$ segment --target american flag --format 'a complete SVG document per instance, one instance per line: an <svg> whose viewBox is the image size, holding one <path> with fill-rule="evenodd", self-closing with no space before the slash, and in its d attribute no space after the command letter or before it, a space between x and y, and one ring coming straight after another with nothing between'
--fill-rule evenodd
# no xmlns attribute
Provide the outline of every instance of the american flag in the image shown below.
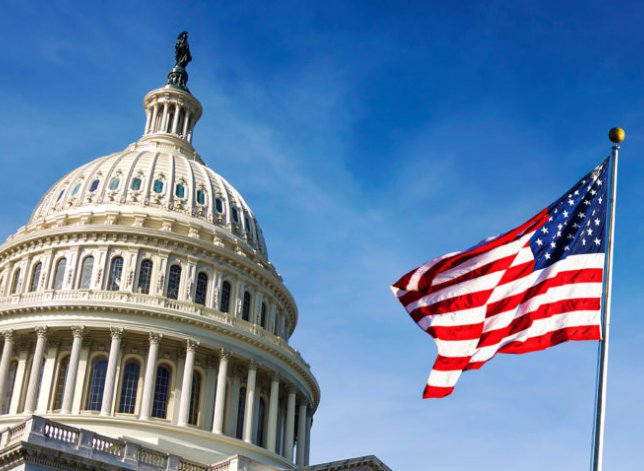
<svg viewBox="0 0 644 471"><path fill-rule="evenodd" d="M467 250L438 257L408 273L392 286L392 290L417 324L436 340L438 354L423 393L423 398L436 398L450 395L463 370L478 369L498 353L523 353L540 350L571 340L600 340L600 311L605 250L609 158L606 159L555 202L521 225L502 235L487 239Z"/></svg>

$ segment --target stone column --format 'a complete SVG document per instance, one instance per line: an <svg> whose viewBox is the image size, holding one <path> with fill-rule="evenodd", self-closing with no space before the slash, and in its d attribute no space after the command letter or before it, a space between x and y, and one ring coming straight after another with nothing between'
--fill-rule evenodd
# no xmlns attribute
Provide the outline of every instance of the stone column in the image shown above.
<svg viewBox="0 0 644 471"><path fill-rule="evenodd" d="M160 334L150 333L149 338L149 350L147 360L142 394L140 414L140 419L146 419L150 417L150 412L154 390L154 386L156 367L158 357L159 343L161 336Z"/></svg>
<svg viewBox="0 0 644 471"><path fill-rule="evenodd" d="M251 359L249 366L246 389L246 395L244 419L243 430L243 440L248 443L252 443L254 415L256 381L257 363Z"/></svg>
<svg viewBox="0 0 644 471"><path fill-rule="evenodd" d="M173 121L172 126L172 133L174 134L178 134L178 124L180 107L178 103L176 103L175 106Z"/></svg>
<svg viewBox="0 0 644 471"><path fill-rule="evenodd" d="M267 439L267 450L275 452L276 439L277 433L277 422L279 402L279 388L280 384L278 375L274 375L272 380L270 394Z"/></svg>
<svg viewBox="0 0 644 471"><path fill-rule="evenodd" d="M221 353L218 372L217 381L215 401L215 407L212 433L223 434L224 408L226 397L226 385L228 364L230 353L226 352L222 349Z"/></svg>
<svg viewBox="0 0 644 471"><path fill-rule="evenodd" d="M47 326L40 326L35 329L37 334L37 340L33 357L27 392L25 401L24 412L27 414L33 414L35 406L35 402L41 379L41 373L42 361L47 339Z"/></svg>
<svg viewBox="0 0 644 471"><path fill-rule="evenodd" d="M100 415L104 416L111 415L112 403L116 381L116 371L120 355L121 342L123 334L123 329L112 327L110 329L112 338L108 362Z"/></svg>
<svg viewBox="0 0 644 471"><path fill-rule="evenodd" d="M186 356L185 360L180 403L179 408L178 425L183 426L187 425L189 418L190 401L192 394L192 383L194 370L195 352L198 342L188 339L186 349Z"/></svg>
<svg viewBox="0 0 644 471"><path fill-rule="evenodd" d="M151 111L149 107L146 111L146 122L144 130L144 134L146 134L148 133L151 120Z"/></svg>
<svg viewBox="0 0 644 471"><path fill-rule="evenodd" d="M166 101L163 105L163 112L161 121L160 130L162 132L167 132L167 128L168 108L168 104Z"/></svg>
<svg viewBox="0 0 644 471"><path fill-rule="evenodd" d="M306 447L304 459L304 463L307 467L309 465L310 449L310 437L312 422L312 417L310 414L307 416L306 427Z"/></svg>
<svg viewBox="0 0 644 471"><path fill-rule="evenodd" d="M187 135L187 134L189 127L190 115L190 111L186 109L185 113L183 127L182 134L185 138Z"/></svg>
<svg viewBox="0 0 644 471"><path fill-rule="evenodd" d="M154 132L158 118L159 107L158 103L154 103L153 110L151 122L149 127L146 131L146 133L150 132Z"/></svg>
<svg viewBox="0 0 644 471"><path fill-rule="evenodd" d="M306 443L306 434L307 412L307 406L306 399L302 399L302 401L299 407L298 425L297 444L297 451L296 464L300 466L304 466L305 459Z"/></svg>
<svg viewBox="0 0 644 471"><path fill-rule="evenodd" d="M80 359L81 348L83 345L83 337L85 334L85 327L81 326L75 326L71 328L74 336L74 340L72 343L72 352L69 356L69 365L67 368L67 378L65 378L65 389L63 392L63 403L61 409L61 414L69 414L72 409L72 403L74 400L74 390L76 387L76 375L78 372L78 363Z"/></svg>
<svg viewBox="0 0 644 471"><path fill-rule="evenodd" d="M287 408L286 423L284 439L284 456L288 461L293 461L294 432L296 399L296 393L294 389L290 389L289 392L287 402Z"/></svg>
<svg viewBox="0 0 644 471"><path fill-rule="evenodd" d="M0 410L1 408L5 393L5 390L8 386L6 382L10 364L13 353L14 341L14 330L3 330L2 334L4 338L4 344L2 354L0 361Z"/></svg>

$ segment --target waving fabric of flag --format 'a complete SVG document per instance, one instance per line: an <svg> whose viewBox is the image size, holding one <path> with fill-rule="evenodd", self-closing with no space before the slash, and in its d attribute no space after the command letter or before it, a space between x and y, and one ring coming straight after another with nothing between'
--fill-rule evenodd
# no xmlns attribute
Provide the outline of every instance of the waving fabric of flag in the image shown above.
<svg viewBox="0 0 644 471"><path fill-rule="evenodd" d="M463 370L477 369L498 353L523 353L540 350L571 340L600 340L600 310L605 249L609 161L606 159L555 202L521 225L502 235L488 239L467 250L438 257L408 273L392 286L392 290L417 324L436 340L438 354L423 394L424 399L449 396Z"/></svg>

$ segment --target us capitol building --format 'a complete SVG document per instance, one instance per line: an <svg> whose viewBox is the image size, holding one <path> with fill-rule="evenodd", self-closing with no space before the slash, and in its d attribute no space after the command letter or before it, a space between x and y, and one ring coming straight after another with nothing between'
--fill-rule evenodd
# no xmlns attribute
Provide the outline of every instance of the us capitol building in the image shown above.
<svg viewBox="0 0 644 471"><path fill-rule="evenodd" d="M181 33L176 45L176 64L169 73L167 85L149 92L144 99L146 118L143 136L124 150L89 162L59 179L42 197L26 224L0 246L0 329L4 340L0 360L0 469L236 471L241 470L390 470L373 455L309 466L310 433L321 390L306 361L288 342L299 318L296 303L269 259L259 222L240 194L223 177L207 167L192 145L193 133L203 108L187 87L188 75L185 68L191 59L186 33Z"/></svg>

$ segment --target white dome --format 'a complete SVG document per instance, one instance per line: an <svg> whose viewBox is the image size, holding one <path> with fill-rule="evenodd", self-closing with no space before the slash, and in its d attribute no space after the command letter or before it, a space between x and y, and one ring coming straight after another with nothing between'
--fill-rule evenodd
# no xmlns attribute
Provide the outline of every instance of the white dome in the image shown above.
<svg viewBox="0 0 644 471"><path fill-rule="evenodd" d="M237 190L222 177L204 165L194 151L190 154L185 145L176 138L143 137L122 152L99 158L67 174L49 189L33 211L29 224L41 224L64 217L82 216L93 218L110 213L117 219L111 222L118 223L119 215L135 214L152 218L158 217L174 219L181 225L234 238L243 250L266 260L267 253L262 231L251 210Z"/></svg>

